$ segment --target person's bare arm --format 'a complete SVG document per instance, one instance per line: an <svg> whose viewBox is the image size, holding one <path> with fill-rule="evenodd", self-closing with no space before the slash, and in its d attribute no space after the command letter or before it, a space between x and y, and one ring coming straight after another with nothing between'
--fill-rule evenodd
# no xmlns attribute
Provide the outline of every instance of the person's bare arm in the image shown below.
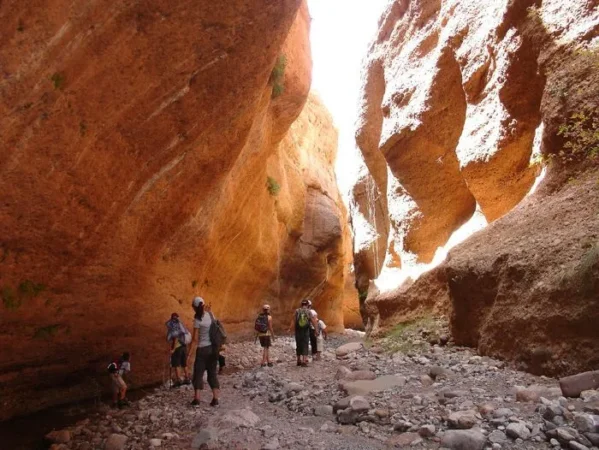
<svg viewBox="0 0 599 450"><path fill-rule="evenodd" d="M189 351L187 360L189 365L191 366L191 361L194 357L195 354L191 351L194 347L194 343L196 339L197 331L199 331L195 328L193 328L191 341L189 345Z"/></svg>
<svg viewBox="0 0 599 450"><path fill-rule="evenodd" d="M269 315L268 318L268 325L271 337L274 342L274 338L275 340L274 332L272 324L272 316Z"/></svg>

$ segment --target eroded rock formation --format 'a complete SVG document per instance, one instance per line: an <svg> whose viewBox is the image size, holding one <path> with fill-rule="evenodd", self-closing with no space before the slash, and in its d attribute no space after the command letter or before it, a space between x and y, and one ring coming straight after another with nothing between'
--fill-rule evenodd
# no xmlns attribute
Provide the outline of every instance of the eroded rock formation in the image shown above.
<svg viewBox="0 0 599 450"><path fill-rule="evenodd" d="M599 100L596 65L598 57L599 11L595 2L576 0L566 5L558 1L503 1L484 4L452 0L394 1L384 14L367 62L361 119L358 124L357 141L372 179L385 201L371 202L369 206L361 206L363 196L355 195L352 223L366 222L382 231L373 234L368 227L356 228L356 241L362 243L355 259L386 242L386 257L368 258L378 269L356 272L360 292L399 256L402 264L415 260L430 262L438 247L479 208L492 225L452 251L441 267L410 284L382 293L370 288L365 310L372 324L384 327L424 312L450 309L455 342L478 347L481 352L520 361L528 370L557 374L596 366L599 332L588 324L596 319L599 294L595 281L599 267L599 258L593 259L598 247L597 190L584 171L596 172L597 161L592 150L599 143L588 137L598 130L593 122ZM514 210L532 186L539 167L530 163L537 129L543 160L551 160L543 187ZM580 276L588 277L585 290L563 279ZM372 225L377 216L387 216L387 225ZM563 184L567 180L581 183L576 187ZM364 214L370 208L378 212Z"/></svg>
<svg viewBox="0 0 599 450"><path fill-rule="evenodd" d="M266 302L272 304L277 328L287 327L290 313L302 296L312 295L323 317L335 330L343 325L343 308L356 308L357 294L349 288L351 258L344 208L338 194L333 171L337 139L330 117L315 98L307 101L311 78L308 8L298 0L236 0L225 2L175 2L131 3L50 2L44 9L27 2L5 1L0 7L3 25L0 43L1 80L0 85L0 282L2 297L0 324L1 418L98 393L107 362L124 350L131 351L136 386L161 380L165 361L164 322L173 311L179 311L190 325L192 296L203 295L233 335L250 331L258 306ZM275 92L271 72L282 54L286 57L282 91Z"/></svg>

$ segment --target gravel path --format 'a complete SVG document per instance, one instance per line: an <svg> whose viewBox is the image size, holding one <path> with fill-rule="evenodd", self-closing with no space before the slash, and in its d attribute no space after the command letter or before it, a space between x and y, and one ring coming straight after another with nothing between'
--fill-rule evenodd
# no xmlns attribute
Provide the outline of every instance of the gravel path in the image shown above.
<svg viewBox="0 0 599 450"><path fill-rule="evenodd" d="M221 377L222 393L220 407L209 407L210 395L207 391L199 408L189 406L192 396L191 386L172 389L162 388L124 410L103 410L68 430L59 431L68 442L54 445L53 450L126 449L183 449L200 448L223 449L357 449L407 448L428 449L449 448L466 450L499 449L533 449L566 448L580 450L595 448L590 440L599 437L589 431L599 431L599 394L595 391L584 392L584 399L563 399L556 380L534 376L504 367L502 362L473 354L471 350L446 346L422 344L422 338L429 334L424 329L404 338L410 345L395 353L382 352L385 341L368 349L361 344L363 338L355 331L331 338L322 360L303 368L296 367L292 338L280 338L274 343L273 354L277 364L272 368L247 368ZM252 343L229 344L226 352L229 366L245 367L259 361L259 346Z"/></svg>

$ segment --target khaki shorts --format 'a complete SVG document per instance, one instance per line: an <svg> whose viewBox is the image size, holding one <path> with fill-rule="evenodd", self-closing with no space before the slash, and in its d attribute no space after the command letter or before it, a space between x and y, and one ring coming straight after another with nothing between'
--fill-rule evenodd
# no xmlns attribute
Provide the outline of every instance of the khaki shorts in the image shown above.
<svg viewBox="0 0 599 450"><path fill-rule="evenodd" d="M112 374L111 377L112 387L112 391L116 393L117 391L118 393L121 389L125 389L128 387L127 386L122 377L118 374Z"/></svg>

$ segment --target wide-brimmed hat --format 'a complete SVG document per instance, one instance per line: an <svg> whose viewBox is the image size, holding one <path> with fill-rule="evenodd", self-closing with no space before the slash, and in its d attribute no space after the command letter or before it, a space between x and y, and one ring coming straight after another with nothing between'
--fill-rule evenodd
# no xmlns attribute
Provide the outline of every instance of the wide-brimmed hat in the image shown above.
<svg viewBox="0 0 599 450"><path fill-rule="evenodd" d="M198 296L194 298L192 303L193 307L198 307L205 304L205 302L203 298Z"/></svg>
<svg viewBox="0 0 599 450"><path fill-rule="evenodd" d="M310 301L307 299L303 299L301 303L301 305L310 305Z"/></svg>

